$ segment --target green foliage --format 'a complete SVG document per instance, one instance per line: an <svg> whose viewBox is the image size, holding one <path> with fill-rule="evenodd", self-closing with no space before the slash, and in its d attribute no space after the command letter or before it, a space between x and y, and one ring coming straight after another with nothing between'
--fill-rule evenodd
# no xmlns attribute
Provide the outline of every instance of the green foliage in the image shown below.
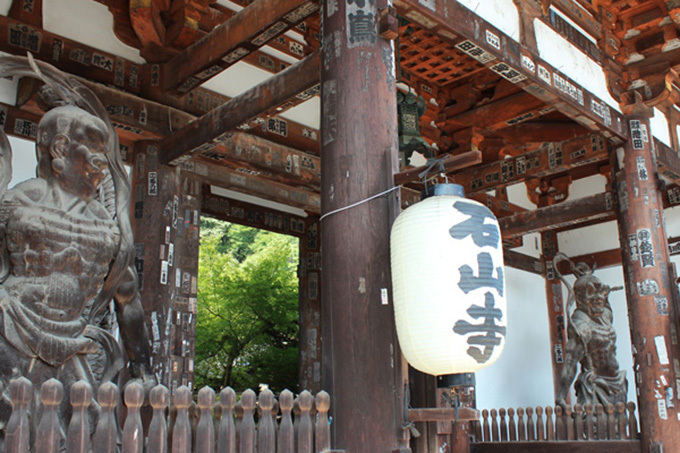
<svg viewBox="0 0 680 453"><path fill-rule="evenodd" d="M201 240L199 264L198 306L195 374L197 387L208 385L218 390L228 385L239 391L266 383L275 391L297 388L298 348L298 291L297 268L298 242L295 238L210 219L203 219L201 226Z"/></svg>

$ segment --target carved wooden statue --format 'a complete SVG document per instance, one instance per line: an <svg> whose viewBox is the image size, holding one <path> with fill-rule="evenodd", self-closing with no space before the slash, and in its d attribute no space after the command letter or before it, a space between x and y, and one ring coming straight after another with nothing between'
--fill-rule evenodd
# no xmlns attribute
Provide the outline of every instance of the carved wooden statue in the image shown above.
<svg viewBox="0 0 680 453"><path fill-rule="evenodd" d="M611 287L602 283L593 273L593 269L583 263L574 264L563 253L555 255L554 266L557 271L559 261L567 260L576 279L572 289L560 273L558 274L569 290L569 298L567 306L567 313L571 312L574 302L576 307L568 317L567 345L564 365L560 380L560 386L557 397L557 403L563 405L580 363L581 369L574 385L577 401L580 405L601 403L605 406L609 403L626 402L628 384L626 378L625 370L620 370L616 355L616 333L612 324L613 316L608 298L610 291L622 289L621 287Z"/></svg>
<svg viewBox="0 0 680 453"><path fill-rule="evenodd" d="M111 334L95 325L93 320L114 301L121 336L132 376L144 380L147 386L153 381L149 365L148 341L133 261L133 244L129 220L129 183L119 155L117 137L103 107L89 90L48 65L17 57L2 57L0 61L0 76L16 75L37 77L46 82L41 99L49 110L42 119L37 130L36 150L38 160L37 177L6 190L11 170L11 150L4 132L0 133L0 378L5 390L0 406L0 422L6 422L9 412L6 391L12 378L22 374L38 385L53 376L63 382L67 396L70 385L79 380L86 380L96 389L98 385L88 361L88 354L105 350L106 361L100 380L112 380L124 366L122 351ZM69 412L65 400L62 409Z"/></svg>

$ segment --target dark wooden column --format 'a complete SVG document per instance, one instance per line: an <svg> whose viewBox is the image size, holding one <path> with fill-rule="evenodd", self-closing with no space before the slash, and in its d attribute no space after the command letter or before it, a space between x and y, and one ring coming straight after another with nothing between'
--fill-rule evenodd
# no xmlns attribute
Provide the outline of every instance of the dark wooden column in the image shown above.
<svg viewBox="0 0 680 453"><path fill-rule="evenodd" d="M553 373L554 396L558 396L560 378L564 364L564 356L566 352L566 332L565 311L564 302L562 294L562 284L553 266L553 258L558 251L557 234L553 231L548 231L541 234L541 239L545 273L545 282L550 344L551 348L551 361Z"/></svg>
<svg viewBox="0 0 680 453"><path fill-rule="evenodd" d="M617 213L634 359L635 376L629 376L630 385L637 381L642 444L643 452L671 452L680 451L680 431L678 427L678 410L680 403L676 390L676 379L680 379L679 370L680 366L676 323L678 315L672 302L672 292L677 290L669 277L669 256L655 156L651 146L652 137L649 123L650 111L637 104L630 108L624 108L626 126L630 128L631 139L621 147L612 152L611 157L617 202Z"/></svg>
<svg viewBox="0 0 680 453"><path fill-rule="evenodd" d="M158 148L155 143L138 143L135 147L132 210L131 219L135 241L135 260L140 282L140 291L148 328L151 335L153 369L158 381L173 390L180 385L193 386L198 264L200 197L201 186L197 181L190 179L179 168L158 164Z"/></svg>
<svg viewBox="0 0 680 453"><path fill-rule="evenodd" d="M332 394L332 446L353 453L386 453L399 449L403 412L402 394L404 386L400 350L396 340L391 293L389 247L390 226L396 213L396 195L392 193L321 219L322 281L322 386ZM387 7L386 0L344 1L325 0L323 12L323 52L321 69L322 120L322 215L346 207L390 188L397 161L396 87L393 44L377 35L377 16L381 7Z"/></svg>
<svg viewBox="0 0 680 453"><path fill-rule="evenodd" d="M315 216L305 219L305 233L299 238L299 311L300 329L299 336L300 348L299 381L300 389L306 389L316 393L322 389L321 380L321 338L320 281L321 259L320 249L321 243L319 217Z"/></svg>

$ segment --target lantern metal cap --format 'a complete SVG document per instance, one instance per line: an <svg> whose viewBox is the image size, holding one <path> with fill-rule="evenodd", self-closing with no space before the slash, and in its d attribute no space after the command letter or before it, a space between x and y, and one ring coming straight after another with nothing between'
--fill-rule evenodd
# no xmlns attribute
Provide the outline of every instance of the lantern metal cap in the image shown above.
<svg viewBox="0 0 680 453"><path fill-rule="evenodd" d="M426 186L421 192L421 201L432 196L440 196L445 195L452 196L450 195L457 196L463 198L465 197L464 190L463 186L459 184L449 183L443 183L430 186Z"/></svg>
<svg viewBox="0 0 680 453"><path fill-rule="evenodd" d="M459 374L455 374L443 375L437 376L437 388L444 388L464 386L473 386L476 384L475 373L461 373Z"/></svg>

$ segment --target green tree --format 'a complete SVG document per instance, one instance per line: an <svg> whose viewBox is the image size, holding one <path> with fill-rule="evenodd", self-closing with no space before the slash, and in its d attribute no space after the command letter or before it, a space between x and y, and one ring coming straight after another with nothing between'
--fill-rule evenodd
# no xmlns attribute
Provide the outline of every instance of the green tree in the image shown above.
<svg viewBox="0 0 680 453"><path fill-rule="evenodd" d="M298 282L296 273L298 249L295 238L206 218L201 225L201 242L199 264L198 306L195 374L197 386L209 385L218 390L228 385L239 391L266 383L274 390L297 389L298 339Z"/></svg>

